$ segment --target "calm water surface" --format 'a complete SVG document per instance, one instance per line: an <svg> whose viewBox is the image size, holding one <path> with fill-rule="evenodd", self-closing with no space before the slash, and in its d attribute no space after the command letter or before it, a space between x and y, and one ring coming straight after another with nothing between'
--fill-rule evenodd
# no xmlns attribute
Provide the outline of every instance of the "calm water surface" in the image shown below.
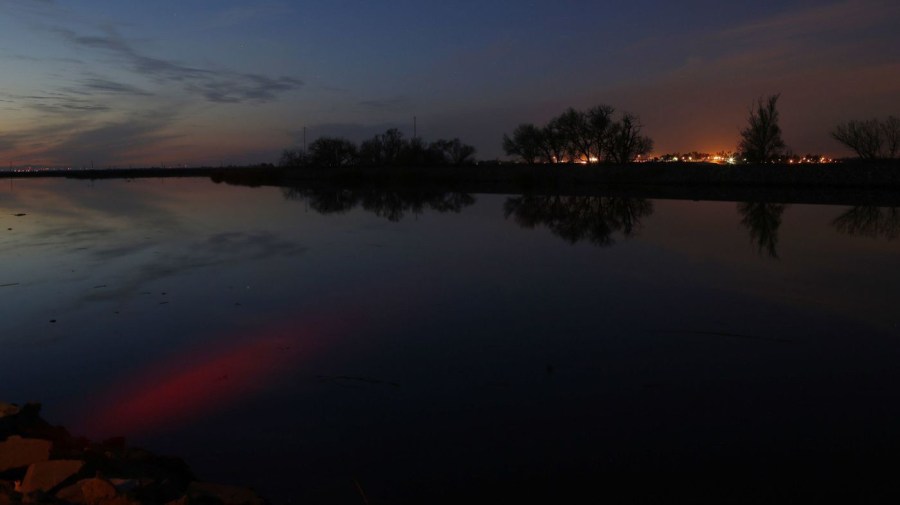
<svg viewBox="0 0 900 505"><path fill-rule="evenodd" d="M470 498L558 497L576 491L660 501L677 496L703 501L794 496L802 499L837 491L866 499L894 493L900 452L900 209L629 199L291 190L226 186L192 179L90 182L57 180L4 181L0 194L0 401L42 401L45 418L96 439L125 434L130 443L185 458L202 479L254 487L277 502L363 503L356 482L372 503L428 503Z"/></svg>

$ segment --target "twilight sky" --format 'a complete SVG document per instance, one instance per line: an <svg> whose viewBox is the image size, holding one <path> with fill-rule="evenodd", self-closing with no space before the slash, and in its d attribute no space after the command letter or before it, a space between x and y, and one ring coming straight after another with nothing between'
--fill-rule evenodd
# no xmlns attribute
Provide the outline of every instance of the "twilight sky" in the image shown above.
<svg viewBox="0 0 900 505"><path fill-rule="evenodd" d="M418 116L419 134L427 140L457 137L478 147L480 159L499 157L502 135L523 122L541 123L570 106L582 108L604 103L639 115L658 152L734 150L751 102L760 95L779 93L785 142L797 153L849 154L827 136L834 123L849 119L900 115L900 3L895 0L678 1L638 0L607 2L564 0L455 0L451 3L398 0L239 1L235 0L0 0L0 160L1 164L106 165L213 164L275 161L282 149L299 143L305 125L309 141L320 135L340 135L358 141L395 126L412 136L412 116Z"/></svg>

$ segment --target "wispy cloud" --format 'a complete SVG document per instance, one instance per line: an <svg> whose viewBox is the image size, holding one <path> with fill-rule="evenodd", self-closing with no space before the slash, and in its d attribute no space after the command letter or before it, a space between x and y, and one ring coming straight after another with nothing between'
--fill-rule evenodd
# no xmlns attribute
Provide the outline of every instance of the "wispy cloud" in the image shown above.
<svg viewBox="0 0 900 505"><path fill-rule="evenodd" d="M843 0L838 2L820 3L803 9L787 10L764 19L739 25L722 31L719 36L723 38L746 37L756 40L769 37L793 37L801 35L855 31L895 20L900 12L900 4L892 0Z"/></svg>
<svg viewBox="0 0 900 505"><path fill-rule="evenodd" d="M89 95L105 95L109 94L116 95L147 96L151 96L154 94L135 86L99 77L93 77L82 80L74 87L63 88L67 91L78 94Z"/></svg>
<svg viewBox="0 0 900 505"><path fill-rule="evenodd" d="M81 165L92 161L99 165L115 165L131 163L150 153L157 152L163 153L166 146L181 136L172 132L172 128L181 118L176 109L165 109L127 113L113 119L94 118L90 116L74 114L77 110L61 111L48 104L45 111L59 115L56 121L27 129L20 129L12 133L0 134L0 151L11 151L18 154L17 160L31 163L54 165Z"/></svg>
<svg viewBox="0 0 900 505"><path fill-rule="evenodd" d="M105 122L82 128L58 142L41 150L41 155L53 160L81 163L92 159L104 164L110 164L127 162L130 157L159 147L166 142L177 139L178 135L168 133L168 129L178 118L177 112L169 110L152 111L133 114L119 120Z"/></svg>
<svg viewBox="0 0 900 505"><path fill-rule="evenodd" d="M133 72L162 84L180 84L187 92L204 97L207 101L219 103L263 103L276 100L280 94L299 89L304 85L303 81L289 76L271 77L263 74L238 72L230 70L206 68L186 64L173 60L155 57L144 53L112 27L106 27L101 34L84 35L66 28L55 27L51 30L72 46L102 52L123 63Z"/></svg>

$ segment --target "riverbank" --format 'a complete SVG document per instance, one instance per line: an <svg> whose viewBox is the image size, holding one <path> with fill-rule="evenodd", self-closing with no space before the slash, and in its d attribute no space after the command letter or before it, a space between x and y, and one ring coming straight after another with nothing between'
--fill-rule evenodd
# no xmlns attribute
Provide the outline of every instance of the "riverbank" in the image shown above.
<svg viewBox="0 0 900 505"><path fill-rule="evenodd" d="M249 489L198 481L186 463L178 458L155 455L145 450L127 446L124 439L118 438L97 443L72 435L64 428L52 425L41 418L39 404L14 405L0 402L0 504L11 505L22 503L36 504L115 505L167 504L180 505L195 503L226 505L262 505L266 502Z"/></svg>
<svg viewBox="0 0 900 505"><path fill-rule="evenodd" d="M314 168L287 168L268 166L218 168L65 170L22 172L0 172L1 178L59 177L93 180L186 177L208 177L215 182L247 186L268 186L314 188L351 187L381 187L396 189L451 191L465 193L590 195L697 200L893 206L900 205L900 162L788 165L723 165L700 163L645 163L626 165L557 165L483 164L460 167L348 167L324 169Z"/></svg>

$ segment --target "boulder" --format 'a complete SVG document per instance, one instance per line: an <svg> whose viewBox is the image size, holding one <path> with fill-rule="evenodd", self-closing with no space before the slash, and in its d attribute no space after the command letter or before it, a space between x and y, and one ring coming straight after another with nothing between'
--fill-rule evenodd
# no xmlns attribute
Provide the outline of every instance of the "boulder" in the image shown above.
<svg viewBox="0 0 900 505"><path fill-rule="evenodd" d="M109 501L117 497L117 490L111 482L101 478L91 478L82 480L57 492L56 497L63 501L75 504L84 505L100 505Z"/></svg>
<svg viewBox="0 0 900 505"><path fill-rule="evenodd" d="M50 441L39 439L28 439L17 436L11 436L5 441L0 443L0 472L4 472L10 470L20 468L24 468L35 463L46 462L49 458L52 445Z"/></svg>
<svg viewBox="0 0 900 505"><path fill-rule="evenodd" d="M84 461L74 460L53 460L32 464L29 468L22 482L20 490L22 494L26 495L37 492L48 492L76 474L81 471L84 465Z"/></svg>
<svg viewBox="0 0 900 505"><path fill-rule="evenodd" d="M0 403L0 418L11 416L15 415L19 413L20 409L17 405L1 402Z"/></svg>
<svg viewBox="0 0 900 505"><path fill-rule="evenodd" d="M109 479L109 481L115 488L118 493L128 493L140 488L143 484L140 480L136 479Z"/></svg>

